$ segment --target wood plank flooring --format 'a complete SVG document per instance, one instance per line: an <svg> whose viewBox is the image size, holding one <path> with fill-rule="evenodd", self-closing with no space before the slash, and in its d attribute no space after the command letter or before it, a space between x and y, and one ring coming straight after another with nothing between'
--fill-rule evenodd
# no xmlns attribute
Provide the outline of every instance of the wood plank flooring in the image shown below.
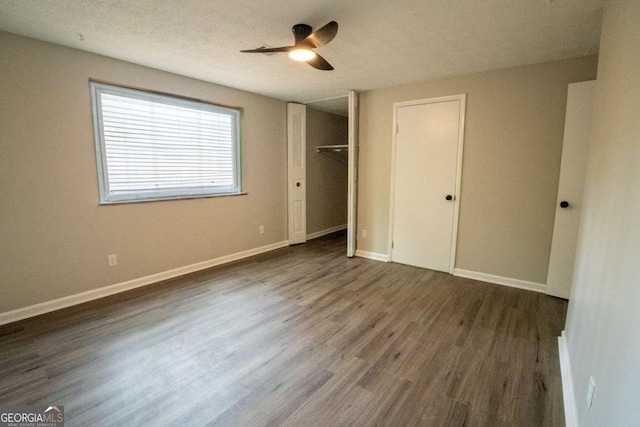
<svg viewBox="0 0 640 427"><path fill-rule="evenodd" d="M337 234L235 263L35 318L0 327L0 405L64 404L67 426L196 426L203 425L226 426L564 426L563 406L556 338L565 325L566 301L527 291L493 285L403 265L345 257L345 238Z"/></svg>

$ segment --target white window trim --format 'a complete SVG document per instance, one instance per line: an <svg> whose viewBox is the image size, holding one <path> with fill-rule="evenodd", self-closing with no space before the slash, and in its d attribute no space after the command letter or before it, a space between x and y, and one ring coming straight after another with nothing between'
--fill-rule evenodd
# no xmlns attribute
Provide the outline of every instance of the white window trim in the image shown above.
<svg viewBox="0 0 640 427"><path fill-rule="evenodd" d="M241 109L225 107L197 100L193 100L176 96L162 94L90 81L97 167L100 195L100 204L109 204L143 202L152 201L237 195L246 194L243 190L243 165L240 126L241 118ZM99 101L101 93L107 93L139 99L157 101L172 105L185 106L192 106L196 105L207 110L226 114L232 117L233 151L233 177L235 185L230 188L223 189L212 187L170 189L121 194L113 194L109 187L109 181L102 112L102 105Z"/></svg>

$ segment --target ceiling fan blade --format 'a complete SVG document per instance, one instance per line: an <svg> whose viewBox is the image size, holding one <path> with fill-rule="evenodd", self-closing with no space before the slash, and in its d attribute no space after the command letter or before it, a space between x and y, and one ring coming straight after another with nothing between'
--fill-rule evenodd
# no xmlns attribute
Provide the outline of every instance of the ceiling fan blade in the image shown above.
<svg viewBox="0 0 640 427"><path fill-rule="evenodd" d="M283 47L279 47L273 48L262 47L254 49L246 50L242 50L239 52L246 53L265 53L284 52L288 52L294 47L292 46L287 46Z"/></svg>
<svg viewBox="0 0 640 427"><path fill-rule="evenodd" d="M322 70L333 70L334 68L321 56L316 53L316 57L312 59L306 62L308 64L317 69Z"/></svg>
<svg viewBox="0 0 640 427"><path fill-rule="evenodd" d="M308 44L314 47L320 47L328 43L336 36L338 29L338 25L336 21L332 21L327 24L314 32L308 36L303 40L302 44Z"/></svg>

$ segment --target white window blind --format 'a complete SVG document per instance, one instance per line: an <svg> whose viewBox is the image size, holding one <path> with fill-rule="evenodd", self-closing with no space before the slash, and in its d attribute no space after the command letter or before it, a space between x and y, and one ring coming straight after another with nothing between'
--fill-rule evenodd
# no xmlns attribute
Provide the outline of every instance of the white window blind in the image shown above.
<svg viewBox="0 0 640 427"><path fill-rule="evenodd" d="M239 111L206 103L91 82L96 136L96 144L101 194L101 203L112 203L232 194L240 193Z"/></svg>

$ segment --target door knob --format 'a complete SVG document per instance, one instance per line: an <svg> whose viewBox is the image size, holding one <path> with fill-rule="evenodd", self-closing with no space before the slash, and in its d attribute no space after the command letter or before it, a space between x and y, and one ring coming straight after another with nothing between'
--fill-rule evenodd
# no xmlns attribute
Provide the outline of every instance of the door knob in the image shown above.
<svg viewBox="0 0 640 427"><path fill-rule="evenodd" d="M566 208L569 207L569 203L566 201L561 201L560 203L560 207L562 208Z"/></svg>
<svg viewBox="0 0 640 427"><path fill-rule="evenodd" d="M453 197L452 195L448 195L444 198L448 201L450 201L454 198Z"/></svg>

